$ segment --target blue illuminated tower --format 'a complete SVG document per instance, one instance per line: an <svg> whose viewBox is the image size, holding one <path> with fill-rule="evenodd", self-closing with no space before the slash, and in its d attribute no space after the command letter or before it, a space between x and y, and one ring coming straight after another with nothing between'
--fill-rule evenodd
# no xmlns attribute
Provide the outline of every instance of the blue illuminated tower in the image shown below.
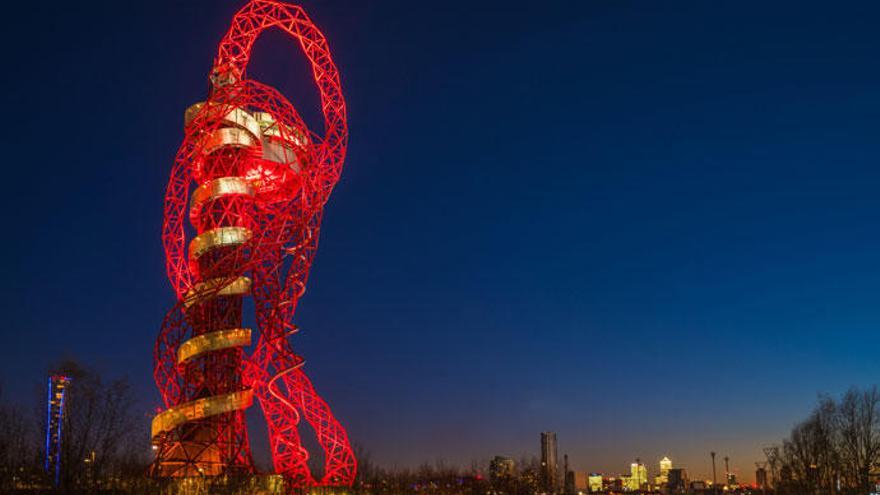
<svg viewBox="0 0 880 495"><path fill-rule="evenodd" d="M69 377L61 375L51 375L48 381L48 390L45 469L48 474L53 477L54 484L58 486L60 479L60 461L63 421L65 402L66 390L71 381Z"/></svg>

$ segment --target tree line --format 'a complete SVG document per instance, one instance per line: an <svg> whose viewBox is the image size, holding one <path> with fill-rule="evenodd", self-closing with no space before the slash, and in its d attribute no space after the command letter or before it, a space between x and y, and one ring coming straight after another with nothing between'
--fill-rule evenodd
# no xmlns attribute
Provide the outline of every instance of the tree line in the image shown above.
<svg viewBox="0 0 880 495"><path fill-rule="evenodd" d="M775 489L780 494L815 494L866 495L874 492L880 473L880 394L876 385L865 390L853 388L837 399L821 395L813 410L807 418L795 425L779 447L768 449L768 460L773 476Z"/></svg>
<svg viewBox="0 0 880 495"><path fill-rule="evenodd" d="M161 483L147 478L146 473L151 458L147 430L149 421L135 412L136 399L126 378L103 379L99 373L73 362L65 362L53 370L73 378L66 401L69 405L64 416L60 484L54 488L52 479L44 470L46 417L44 400L28 413L19 407L6 403L0 390L0 493L51 493L64 494L109 493L145 494L161 492ZM875 492L880 473L880 391L875 386L864 390L853 388L837 399L823 394L807 418L795 425L779 446L767 450L773 486L771 491L779 495L866 495ZM428 495L477 494L533 495L539 491L539 462L533 458L520 460L511 476L492 479L486 462L475 462L469 467L462 469L439 462L414 469L385 469L374 464L368 453L358 448L359 467L356 482L350 491L355 493L383 495L420 494Z"/></svg>

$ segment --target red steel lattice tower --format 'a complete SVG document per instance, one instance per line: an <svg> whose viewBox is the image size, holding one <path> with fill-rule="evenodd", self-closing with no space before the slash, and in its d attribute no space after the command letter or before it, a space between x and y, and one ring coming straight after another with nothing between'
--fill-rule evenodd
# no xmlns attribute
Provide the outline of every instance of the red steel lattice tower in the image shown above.
<svg viewBox="0 0 880 495"><path fill-rule="evenodd" d="M346 110L338 73L325 39L300 7L271 0L252 0L233 17L232 27L222 41L210 75L211 87L207 100L189 107L185 114L185 136L173 165L165 199L163 234L168 276L179 301L166 316L154 350L154 377L166 407L152 421L153 444L157 455L151 469L155 477L184 477L247 474L254 473L244 416L255 395L266 419L274 468L291 487L351 485L357 466L346 432L304 373L302 358L294 353L288 338L297 331L292 321L297 303L304 292L310 267L317 247L322 210L340 174L347 143ZM292 105L273 88L247 78L246 70L253 44L262 31L277 27L298 41L312 67L312 74L319 90L324 121L323 135L309 130ZM307 466L309 454L300 443L298 425L303 418L310 424L324 453L323 477L315 478ZM245 297L253 297L255 330L244 327Z"/></svg>

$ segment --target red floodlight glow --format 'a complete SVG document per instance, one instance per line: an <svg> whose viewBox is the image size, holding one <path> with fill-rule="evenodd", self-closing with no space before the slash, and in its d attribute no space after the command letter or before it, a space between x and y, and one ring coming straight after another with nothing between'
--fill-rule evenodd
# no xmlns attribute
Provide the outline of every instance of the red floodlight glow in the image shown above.
<svg viewBox="0 0 880 495"><path fill-rule="evenodd" d="M157 477L180 477L254 473L244 416L255 396L266 419L275 472L283 475L291 488L352 485L357 465L346 433L303 371L303 359L293 351L288 337L297 330L292 321L297 303L302 295L317 246L322 209L340 175L347 144L346 108L338 73L324 37L300 7L272 0L252 0L233 17L232 27L221 42L210 77L212 85L208 100L186 110L185 137L174 162L165 197L163 235L168 277L179 300L166 316L154 350L154 377L166 407L153 421L153 443L157 456L151 471ZM311 65L320 94L324 123L323 136L308 129L292 105L273 88L247 78L246 70L254 41L265 29L277 27L298 41ZM317 480L307 467L308 453L300 443L298 427L301 417L310 424L324 453L324 475ZM258 333L242 327L243 297L254 297ZM259 335L251 353L244 352L253 335ZM186 219L194 227L188 234Z"/></svg>

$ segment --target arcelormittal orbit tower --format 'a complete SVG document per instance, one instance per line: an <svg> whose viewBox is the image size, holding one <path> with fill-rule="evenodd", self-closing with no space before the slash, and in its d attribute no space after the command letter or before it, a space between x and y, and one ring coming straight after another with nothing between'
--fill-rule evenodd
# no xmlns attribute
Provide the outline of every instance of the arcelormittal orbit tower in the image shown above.
<svg viewBox="0 0 880 495"><path fill-rule="evenodd" d="M178 301L166 317L155 347L154 377L166 407L152 421L152 440L157 456L151 471L156 477L188 477L246 475L254 472L244 417L255 396L265 416L274 469L292 487L351 485L357 465L346 433L304 373L302 358L293 352L289 338L297 329L292 323L298 299L303 295L317 245L323 207L339 177L346 150L347 135L346 110L339 77L325 39L300 7L271 0L252 0L233 17L231 28L221 42L210 76L211 87L206 101L192 105L185 113L185 136L175 158L164 204L163 241L167 259L167 272ZM320 93L324 124L322 133L309 130L292 105L276 89L247 78L246 70L254 40L266 29L278 28L297 40L307 58ZM302 418L310 424L324 453L323 475L316 479L307 466L309 454L300 442L298 426ZM246 328L245 318L255 323Z"/></svg>

